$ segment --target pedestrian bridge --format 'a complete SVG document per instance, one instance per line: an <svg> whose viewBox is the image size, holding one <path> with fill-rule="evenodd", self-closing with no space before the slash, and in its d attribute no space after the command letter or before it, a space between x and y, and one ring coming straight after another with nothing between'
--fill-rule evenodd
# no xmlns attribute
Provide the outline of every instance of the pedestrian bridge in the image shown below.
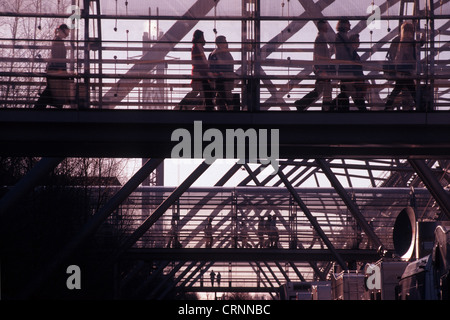
<svg viewBox="0 0 450 320"><path fill-rule="evenodd" d="M424 221L450 218L448 191L450 159L450 0L430 1L406 0L360 0L347 7L337 0L297 1L253 0L170 0L171 5L161 6L161 1L60 0L57 7L52 0L33 1L36 6L13 0L0 4L0 159L6 162L17 157L41 160L14 185L1 186L0 211L3 250L14 253L2 271L9 270L2 288L2 297L41 297L42 292L59 299L68 293L55 278L73 256L92 267L91 276L81 296L165 299L184 292L227 291L268 292L274 297L284 282L325 280L334 271L360 268L362 264L393 252L392 229L397 215L407 206L414 206L418 218ZM340 94L342 81L353 86L362 80L367 111L359 111L351 97L349 108L326 109L320 96L306 108L298 110L296 102L315 88L314 44L317 33L315 22L323 18L329 26L328 41L330 51L336 44L336 21L348 17L352 33L360 36L360 46L352 53L360 55L360 62L338 60L334 54L328 65L362 67L363 79L337 73L328 73L334 99ZM233 60L233 102L222 111L216 100L213 110L205 109L204 90L192 99L184 100L191 92L193 78L213 85L222 76L193 76L192 37L197 28L205 33L205 60L216 47L215 37L225 34ZM63 160L77 158L140 158L142 165L124 185L105 186L102 179L89 179L82 185L47 186L44 180ZM208 133L224 139L229 131L242 132L250 154L237 157L221 174L205 155L205 148L213 142ZM34 108L48 82L47 64L55 61L51 51L55 28L66 21L72 29L65 41L67 58L55 60L67 64L67 73L52 76L58 87L46 109ZM393 71L398 65L385 57L405 20L414 22L416 51L415 71L407 76ZM192 151L189 158L206 159L175 187L162 186L160 173L177 169L163 160L182 157L172 152L181 142L172 138L175 131L190 136ZM58 211L51 222L47 210L56 206L55 199L47 194L54 190L67 192L83 190L73 203L86 202L86 207L74 213L75 224ZM264 157L251 155L250 148L271 137L270 152L277 160L277 174L268 176ZM276 216L277 244L270 246L259 238L258 221ZM385 105L397 82L403 79L414 83L414 90L403 90L391 106ZM80 258L76 253L93 238L98 252ZM59 234L59 227L36 233L47 222L67 226L70 232ZM207 170L208 186L204 190L191 187ZM203 227L211 217L213 241L207 244ZM211 270L222 275L220 289L208 281ZM27 218L17 213L22 204L29 212ZM102 293L94 284L103 280ZM90 200L101 195L104 202ZM22 257L33 261L24 265ZM249 159L260 161L255 167Z"/></svg>
<svg viewBox="0 0 450 320"><path fill-rule="evenodd" d="M218 129L225 138L227 130L257 131L265 128L269 134L272 130L279 130L279 158L356 157L447 157L450 151L450 111L430 112L360 112L334 113L312 112L301 113L285 111L273 112L214 112L138 110L56 110L0 109L0 154L8 156L82 157L171 158L173 147L179 143L179 139L172 139L173 132L178 129L186 129L191 135L194 144L194 125L196 121L201 123L201 131L196 139L203 149L208 143L202 136L207 129Z"/></svg>

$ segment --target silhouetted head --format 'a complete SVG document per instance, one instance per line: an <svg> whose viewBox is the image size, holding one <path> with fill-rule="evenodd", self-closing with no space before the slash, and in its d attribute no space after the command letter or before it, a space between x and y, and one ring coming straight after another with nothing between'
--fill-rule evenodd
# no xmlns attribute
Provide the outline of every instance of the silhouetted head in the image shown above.
<svg viewBox="0 0 450 320"><path fill-rule="evenodd" d="M344 18L342 19L341 19L337 22L336 29L339 32L348 32L350 29L350 21L348 19Z"/></svg>
<svg viewBox="0 0 450 320"><path fill-rule="evenodd" d="M225 36L221 35L219 35L218 37L217 35L215 42L218 48L224 49L228 48L228 44Z"/></svg>
<svg viewBox="0 0 450 320"><path fill-rule="evenodd" d="M320 32L327 32L328 30L328 24L326 20L322 19L317 22L317 27Z"/></svg>
<svg viewBox="0 0 450 320"><path fill-rule="evenodd" d="M70 31L69 27L65 24L61 24L55 31L55 35L60 36L62 38L67 38L65 37L69 36Z"/></svg>
<svg viewBox="0 0 450 320"><path fill-rule="evenodd" d="M411 22L407 22L405 21L401 26L401 39L413 39L414 37L414 26Z"/></svg>
<svg viewBox="0 0 450 320"><path fill-rule="evenodd" d="M197 43L204 44L205 42L204 35L203 31L199 30L196 30L193 35L192 41L193 43Z"/></svg>

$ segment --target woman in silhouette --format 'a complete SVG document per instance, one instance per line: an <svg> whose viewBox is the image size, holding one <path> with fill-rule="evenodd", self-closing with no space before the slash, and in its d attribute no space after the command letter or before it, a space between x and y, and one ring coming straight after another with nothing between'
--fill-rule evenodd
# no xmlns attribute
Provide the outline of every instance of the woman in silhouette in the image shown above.
<svg viewBox="0 0 450 320"><path fill-rule="evenodd" d="M69 36L70 30L66 24L61 24L55 31L55 37L52 42L51 51L51 58L49 63L47 66L47 85L43 92L41 93L39 98L35 105L35 109L45 109L48 104L62 109L62 98L64 99L65 92L62 92L61 87L56 84L64 79L55 75L62 75L67 72L67 66L65 62L67 51L63 40Z"/></svg>
<svg viewBox="0 0 450 320"><path fill-rule="evenodd" d="M196 30L193 35L192 43L193 43L191 51L192 69L192 79L191 84L192 90L184 97L180 103L180 108L188 104L192 104L192 100L200 96L202 97L206 110L213 110L213 95L214 93L208 81L213 77L209 71L209 65L205 55L204 49L205 41L203 32L200 30Z"/></svg>

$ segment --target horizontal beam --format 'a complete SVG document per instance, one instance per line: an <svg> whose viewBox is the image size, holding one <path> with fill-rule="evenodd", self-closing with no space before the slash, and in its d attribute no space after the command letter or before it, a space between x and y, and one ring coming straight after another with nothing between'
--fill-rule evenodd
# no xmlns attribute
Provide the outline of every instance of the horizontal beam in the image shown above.
<svg viewBox="0 0 450 320"><path fill-rule="evenodd" d="M192 20L219 21L239 21L253 19L250 17L246 17L234 15L197 16L175 15L155 15L103 14L91 14L86 17L91 19L128 20L175 20L188 21ZM263 16L259 16L257 20L266 21L299 21L323 19L330 21L340 20L341 16L336 16L330 15L326 16L320 15L304 17L306 16L274 16L267 15ZM60 18L65 19L71 16L68 14L42 13L24 12L1 12L1 16L12 17L41 18L50 19ZM398 20L401 16L392 14L390 15L383 15L378 18L381 20ZM440 19L450 19L450 14L436 14L432 16L435 20ZM369 17L366 15L356 15L351 16L351 20L365 20ZM424 19L427 17L423 15L407 15L408 19Z"/></svg>
<svg viewBox="0 0 450 320"><path fill-rule="evenodd" d="M176 290L180 292L241 292L245 293L249 292L258 293L279 292L279 287L269 287L271 286L265 287L264 286L258 287L250 286L246 287L240 286L234 286L230 287L225 281L219 286L212 287L210 286L202 286L180 287L176 287ZM209 283L209 279L205 279L204 281Z"/></svg>
<svg viewBox="0 0 450 320"><path fill-rule="evenodd" d="M280 195L289 196L289 191L283 187L261 186L256 187L254 186L238 186L234 187L222 186L200 187L196 186L188 188L185 192L185 194L193 194L197 197L196 193L200 195L206 193L213 195L234 194L238 196L241 194L245 195L262 196ZM411 194L411 188L405 187L380 187L376 188L372 187L355 187L351 188L345 188L345 192L356 194L365 194L373 196L383 196L396 194L402 196L407 196ZM334 188L328 187L294 187L295 191L300 194L310 194L316 196L323 195L327 195L338 198L339 196ZM170 186L139 186L133 191L137 193L149 193L157 195L169 194L173 192L176 187ZM431 195L427 188L422 188L414 188L414 194L428 196ZM116 187L112 186L107 188L113 192L117 191L122 187ZM91 190L95 190L100 187L87 187Z"/></svg>
<svg viewBox="0 0 450 320"><path fill-rule="evenodd" d="M128 250L122 254L121 259L130 260L158 260L181 261L202 261L229 262L276 261L308 262L313 261L335 261L335 257L328 249L298 249L294 250L276 249L242 249L214 248L210 249L198 248L169 249L163 248L134 248ZM337 249L336 250L344 261L378 261L380 257L376 250L365 250Z"/></svg>
<svg viewBox="0 0 450 320"><path fill-rule="evenodd" d="M203 132L210 128L219 129L225 138L226 129L267 129L269 134L266 141L270 141L270 130L279 129L279 158L366 157L386 158L399 157L433 158L450 156L450 112L423 113L419 112L359 112L337 113L308 112L304 113L293 112L221 112L130 110L89 110L81 111L69 109L59 110L0 109L0 156L93 157L115 157L170 158L172 148L180 142L170 141L173 131L180 128L186 128L194 138L194 121L202 121ZM204 142L203 148L210 143Z"/></svg>

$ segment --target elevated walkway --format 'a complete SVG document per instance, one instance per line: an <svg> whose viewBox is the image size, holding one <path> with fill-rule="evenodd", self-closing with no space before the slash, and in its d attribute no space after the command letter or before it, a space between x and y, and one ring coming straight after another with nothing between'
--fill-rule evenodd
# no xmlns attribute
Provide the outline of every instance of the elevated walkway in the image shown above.
<svg viewBox="0 0 450 320"><path fill-rule="evenodd" d="M0 109L0 156L129 157L170 158L173 147L180 141L171 141L171 136L174 130L182 128L189 130L194 144L194 121L201 121L201 137L208 128L218 129L225 138L227 129L267 129L269 142L272 130L279 129L279 158L346 157L362 158L367 157L448 157L450 153L450 111L429 112L354 112L340 113L306 112L228 112L133 110L56 110ZM210 143L204 141L203 148Z"/></svg>
<svg viewBox="0 0 450 320"><path fill-rule="evenodd" d="M326 249L294 249L296 250L267 248L259 249L235 248L213 248L209 249L203 248L183 248L179 249L149 248L134 248L129 250L121 256L121 259L130 260L192 261L237 262L269 261L290 262L332 261L334 258L332 252ZM368 249L338 249L337 251L345 261L377 261L380 257L376 250Z"/></svg>

